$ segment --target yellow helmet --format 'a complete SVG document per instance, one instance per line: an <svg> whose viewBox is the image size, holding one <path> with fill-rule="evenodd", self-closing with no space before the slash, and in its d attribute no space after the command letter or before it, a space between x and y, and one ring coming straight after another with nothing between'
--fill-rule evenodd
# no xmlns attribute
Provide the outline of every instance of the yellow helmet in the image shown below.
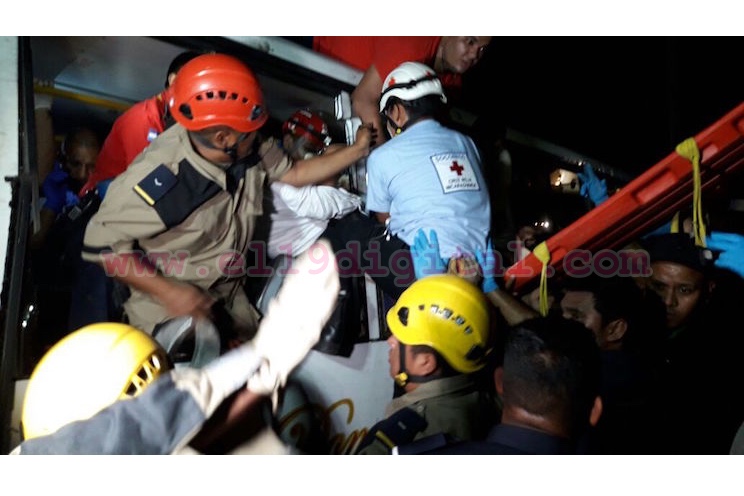
<svg viewBox="0 0 744 496"><path fill-rule="evenodd" d="M52 347L42 358L31 375L23 403L22 424L25 440L50 434L68 423L89 418L117 400L137 396L146 386L171 367L165 352L156 341L144 332L128 325L117 323L101 323L86 326L68 335Z"/></svg>
<svg viewBox="0 0 744 496"><path fill-rule="evenodd" d="M396 303L387 313L387 323L394 336L404 345L427 345L434 349L457 371L463 373L470 373L478 370L485 365L485 359L489 346L489 319L486 300L481 290L474 285L458 276L452 275L431 275L416 281L401 295Z"/></svg>

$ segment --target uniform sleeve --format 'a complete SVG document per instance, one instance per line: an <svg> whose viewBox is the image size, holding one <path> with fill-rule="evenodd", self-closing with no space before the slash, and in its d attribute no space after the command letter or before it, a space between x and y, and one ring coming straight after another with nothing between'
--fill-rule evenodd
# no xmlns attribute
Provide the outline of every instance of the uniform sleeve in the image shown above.
<svg viewBox="0 0 744 496"><path fill-rule="evenodd" d="M293 162L289 156L278 146L278 142L272 138L268 138L265 142L261 144L259 151L262 167L266 171L269 183L279 180L292 166Z"/></svg>
<svg viewBox="0 0 744 496"><path fill-rule="evenodd" d="M225 399L244 385L261 364L261 360L249 344L229 352L202 369L178 369L152 383L142 394L132 399L118 401L89 419L68 424L53 434L25 441L11 453L19 454L169 454L186 445Z"/></svg>
<svg viewBox="0 0 744 496"><path fill-rule="evenodd" d="M133 250L135 240L146 239L165 231L165 226L156 210L134 191L134 187L139 181L141 174L137 175L124 173L112 182L98 211L90 220L86 229L82 254L82 259L93 262L100 262L99 254L106 251L110 251L119 254Z"/></svg>
<svg viewBox="0 0 744 496"><path fill-rule="evenodd" d="M272 187L290 209L298 216L321 220L325 220L333 218L339 218L358 208L361 203L360 197L341 189L328 186L307 186L298 188L284 183L275 183Z"/></svg>
<svg viewBox="0 0 744 496"><path fill-rule="evenodd" d="M367 181L367 188L366 207L369 211L384 213L389 213L391 206L391 199L388 188L388 180L384 176L381 165L386 159L384 154L378 152L369 156L367 160L367 170L368 174Z"/></svg>

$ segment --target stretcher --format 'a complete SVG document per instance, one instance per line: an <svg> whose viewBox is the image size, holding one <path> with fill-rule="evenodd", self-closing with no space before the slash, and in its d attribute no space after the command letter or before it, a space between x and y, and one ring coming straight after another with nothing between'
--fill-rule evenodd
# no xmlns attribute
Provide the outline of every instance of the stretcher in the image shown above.
<svg viewBox="0 0 744 496"><path fill-rule="evenodd" d="M548 274L559 275L564 272L564 258L573 250L587 250L592 253L605 249L614 250L622 247L671 219L675 212L692 205L694 176L692 162L675 151L633 180L603 203L545 241L549 253ZM700 153L700 182L702 192L712 191L721 186L727 178L744 169L744 101L712 125L693 137ZM534 252L505 270L504 280L517 293L522 293L538 283L543 265Z"/></svg>

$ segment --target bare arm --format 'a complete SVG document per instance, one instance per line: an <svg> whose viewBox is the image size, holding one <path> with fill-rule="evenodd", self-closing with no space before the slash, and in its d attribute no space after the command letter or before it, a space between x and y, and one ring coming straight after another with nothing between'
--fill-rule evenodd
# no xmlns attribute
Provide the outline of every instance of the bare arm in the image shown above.
<svg viewBox="0 0 744 496"><path fill-rule="evenodd" d="M503 289L497 289L485 294L490 302L498 309L509 325L516 325L528 319L541 316L536 311Z"/></svg>
<svg viewBox="0 0 744 496"><path fill-rule="evenodd" d="M373 134L371 128L367 126L359 126L354 144L342 148L337 151L308 159L296 161L290 170L283 175L280 180L285 183L298 187L321 183L337 175L357 161L368 156Z"/></svg>
<svg viewBox="0 0 744 496"><path fill-rule="evenodd" d="M384 131L384 126L381 120L379 110L379 103L380 95L382 90L383 82L375 66L371 65L367 70L351 95L353 113L361 119L362 123L367 124L372 124L376 132L375 146L378 146L386 141L386 135Z"/></svg>
<svg viewBox="0 0 744 496"><path fill-rule="evenodd" d="M377 212L376 211L375 215L379 223L385 224L390 217L390 214L386 212L385 213Z"/></svg>

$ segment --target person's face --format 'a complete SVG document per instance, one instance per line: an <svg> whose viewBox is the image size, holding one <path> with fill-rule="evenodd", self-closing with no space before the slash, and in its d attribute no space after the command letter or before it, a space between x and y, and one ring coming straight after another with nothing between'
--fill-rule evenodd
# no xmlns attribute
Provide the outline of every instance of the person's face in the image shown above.
<svg viewBox="0 0 744 496"><path fill-rule="evenodd" d="M256 137L256 132L251 132L246 134L244 133L235 133L235 139L238 143L237 154L238 159L242 159L247 157L251 153L252 149L253 143Z"/></svg>
<svg viewBox="0 0 744 496"><path fill-rule="evenodd" d="M400 371L400 343L396 337L391 334L387 341L389 348L389 353L388 357L389 365L389 371L390 377L394 378Z"/></svg>
<svg viewBox="0 0 744 496"><path fill-rule="evenodd" d="M593 332L597 341L598 345L602 348L606 340L603 331L603 323L601 314L596 310L593 292L586 291L576 291L570 290L566 291L560 302L561 311L564 318L577 321Z"/></svg>
<svg viewBox="0 0 744 496"><path fill-rule="evenodd" d="M87 181L94 168L99 152L98 148L86 146L72 146L66 155L64 162L65 168L71 179L78 183L83 184Z"/></svg>
<svg viewBox="0 0 744 496"><path fill-rule="evenodd" d="M703 296L705 290L704 285L704 278L701 273L683 265L669 262L654 262L651 266L653 272L646 282L647 288L657 293L662 300L666 308L666 321L668 329L674 329L686 323Z"/></svg>
<svg viewBox="0 0 744 496"><path fill-rule="evenodd" d="M491 39L491 36L462 36L460 37L451 37L443 47L442 57L445 70L451 72L462 74L474 66L481 58Z"/></svg>

